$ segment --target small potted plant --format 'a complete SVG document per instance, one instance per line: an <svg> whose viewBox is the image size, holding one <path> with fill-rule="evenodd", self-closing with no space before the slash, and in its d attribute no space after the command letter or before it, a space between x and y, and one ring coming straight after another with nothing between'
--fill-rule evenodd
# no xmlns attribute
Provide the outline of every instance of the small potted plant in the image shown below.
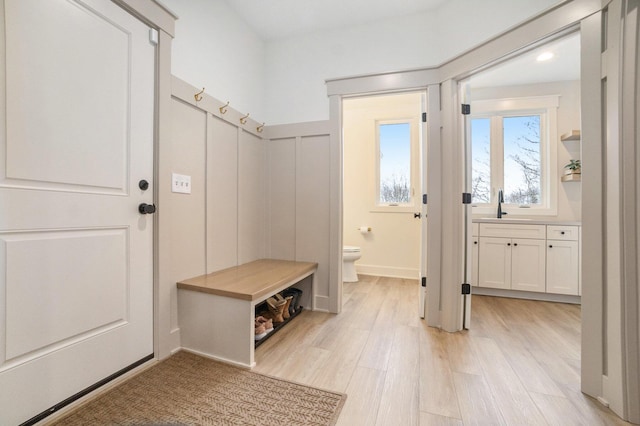
<svg viewBox="0 0 640 426"><path fill-rule="evenodd" d="M566 169L565 174L569 175L574 174L581 174L581 161L580 159L574 160L576 159L572 159L568 164L563 167Z"/></svg>

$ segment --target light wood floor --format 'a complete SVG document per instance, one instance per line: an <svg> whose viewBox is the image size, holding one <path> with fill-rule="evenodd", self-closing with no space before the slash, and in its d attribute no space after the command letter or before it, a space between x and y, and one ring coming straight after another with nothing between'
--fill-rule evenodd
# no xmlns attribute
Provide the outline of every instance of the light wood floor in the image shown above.
<svg viewBox="0 0 640 426"><path fill-rule="evenodd" d="M339 315L306 311L257 349L255 371L322 388L346 393L348 397L339 420L338 425L546 425L617 425L626 424L607 409L580 392L580 306L479 296L473 296L472 329L462 333L447 333L428 327L418 316L418 281L362 276L359 283L345 283L343 312Z"/></svg>

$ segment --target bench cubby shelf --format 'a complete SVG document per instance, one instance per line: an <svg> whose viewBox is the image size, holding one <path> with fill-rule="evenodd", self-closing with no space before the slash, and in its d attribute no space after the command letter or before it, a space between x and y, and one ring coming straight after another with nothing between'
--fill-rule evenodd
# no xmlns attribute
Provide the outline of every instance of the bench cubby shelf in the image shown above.
<svg viewBox="0 0 640 426"><path fill-rule="evenodd" d="M308 309L314 310L313 302L315 291L315 273L317 269L317 263L269 259L262 259L178 282L178 315L183 349L238 366L251 368L255 365L254 352L257 345L254 339L254 325L255 307L276 293L309 279L311 283L307 291ZM278 326L270 335L282 328L283 324ZM267 337L258 342L266 341Z"/></svg>

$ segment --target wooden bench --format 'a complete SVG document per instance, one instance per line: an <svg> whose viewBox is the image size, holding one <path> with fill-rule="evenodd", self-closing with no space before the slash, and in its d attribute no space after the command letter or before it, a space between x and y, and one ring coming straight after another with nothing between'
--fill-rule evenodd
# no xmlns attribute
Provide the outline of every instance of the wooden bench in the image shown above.
<svg viewBox="0 0 640 426"><path fill-rule="evenodd" d="M255 306L263 302L269 297L310 277L311 283L310 288L306 290L308 303L307 308L314 309L315 279L314 273L317 269L317 263L267 259L263 259L178 282L178 315L183 349L239 366L252 368L255 364L254 357L254 316Z"/></svg>

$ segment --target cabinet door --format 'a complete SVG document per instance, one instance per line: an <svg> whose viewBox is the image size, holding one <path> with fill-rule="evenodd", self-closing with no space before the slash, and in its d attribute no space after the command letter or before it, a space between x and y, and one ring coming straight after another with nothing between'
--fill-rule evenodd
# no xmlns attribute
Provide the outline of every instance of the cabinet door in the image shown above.
<svg viewBox="0 0 640 426"><path fill-rule="evenodd" d="M478 286L479 280L478 282L479 252L479 237L475 236L472 239L472 266L471 281L471 285Z"/></svg>
<svg viewBox="0 0 640 426"><path fill-rule="evenodd" d="M479 286L483 287L511 289L511 238L480 237L479 242L480 247L479 252Z"/></svg>
<svg viewBox="0 0 640 426"><path fill-rule="evenodd" d="M523 239L512 239L511 288L515 290L538 292L545 292L545 240Z"/></svg>
<svg viewBox="0 0 640 426"><path fill-rule="evenodd" d="M578 241L569 241L547 240L547 270L546 274L547 284L546 291L550 293L574 295L579 295L579 264Z"/></svg>

